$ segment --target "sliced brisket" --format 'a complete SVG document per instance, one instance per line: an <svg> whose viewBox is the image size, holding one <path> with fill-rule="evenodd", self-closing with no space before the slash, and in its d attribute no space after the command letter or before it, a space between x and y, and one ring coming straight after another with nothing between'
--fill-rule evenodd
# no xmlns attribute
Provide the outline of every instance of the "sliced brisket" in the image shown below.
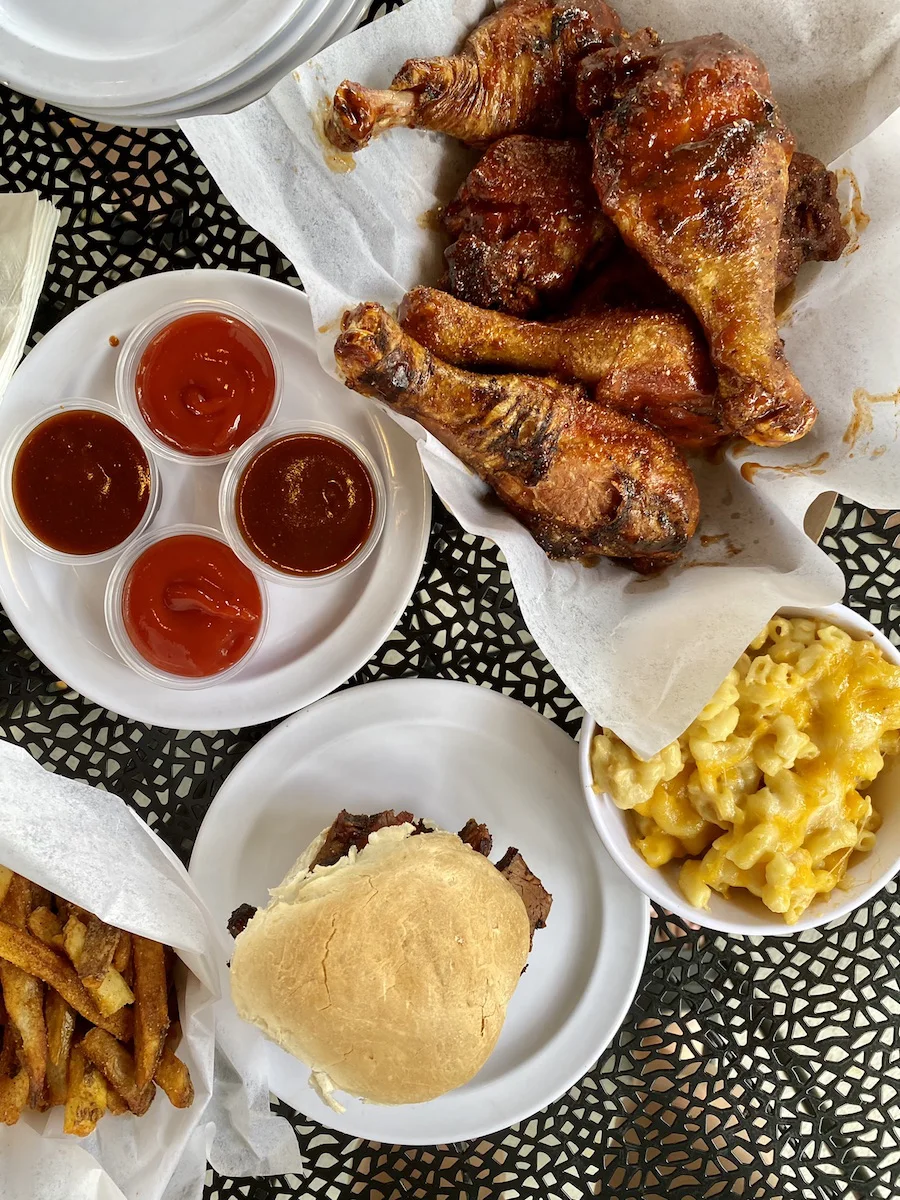
<svg viewBox="0 0 900 1200"><path fill-rule="evenodd" d="M383 828L414 822L413 814L405 811L396 814L393 810L387 810L371 815L353 815L346 810L342 810L329 829L324 843L310 867L334 865L354 847L358 850L363 849L372 833Z"/></svg>
<svg viewBox="0 0 900 1200"><path fill-rule="evenodd" d="M476 822L474 818L470 818L459 832L457 836L478 853L488 858L492 849L492 836L486 824Z"/></svg>
<svg viewBox="0 0 900 1200"><path fill-rule="evenodd" d="M244 931L247 925L257 911L256 907L245 903L238 906L231 915L227 923L228 932L235 938Z"/></svg>
<svg viewBox="0 0 900 1200"><path fill-rule="evenodd" d="M552 903L552 897L543 886L539 878L531 872L518 850L511 846L496 866L502 875L512 884L523 900L531 926L532 941L535 930L545 927Z"/></svg>

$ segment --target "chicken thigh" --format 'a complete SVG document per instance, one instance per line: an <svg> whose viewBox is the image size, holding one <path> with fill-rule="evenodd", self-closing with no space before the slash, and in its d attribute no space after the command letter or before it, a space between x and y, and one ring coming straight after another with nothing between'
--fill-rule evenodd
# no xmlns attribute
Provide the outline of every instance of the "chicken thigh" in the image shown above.
<svg viewBox="0 0 900 1200"><path fill-rule="evenodd" d="M591 179L591 151L583 139L554 140L517 134L500 140L487 150L443 213L442 226L453 242L445 253L447 269L441 285L454 295L473 304L518 315L531 315L552 305L568 294L579 274L599 264L619 238L614 226L601 211Z"/></svg>

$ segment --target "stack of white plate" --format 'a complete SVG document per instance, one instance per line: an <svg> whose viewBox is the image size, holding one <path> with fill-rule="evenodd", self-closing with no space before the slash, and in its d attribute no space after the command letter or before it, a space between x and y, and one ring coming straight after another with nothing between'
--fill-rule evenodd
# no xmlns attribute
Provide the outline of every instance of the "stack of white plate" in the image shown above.
<svg viewBox="0 0 900 1200"><path fill-rule="evenodd" d="M76 0L4 0L0 5L0 79L16 90L40 98L92 120L127 126L170 127L183 117L234 111L265 95L284 74L354 28L369 7L370 0Z"/></svg>

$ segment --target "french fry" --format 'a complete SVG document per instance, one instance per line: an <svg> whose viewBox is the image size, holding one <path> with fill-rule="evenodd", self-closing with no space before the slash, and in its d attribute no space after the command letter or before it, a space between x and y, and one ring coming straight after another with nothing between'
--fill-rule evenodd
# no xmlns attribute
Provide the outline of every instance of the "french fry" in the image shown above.
<svg viewBox="0 0 900 1200"><path fill-rule="evenodd" d="M63 931L63 938L64 948L77 972L85 943L87 930L85 925L77 916L70 916L66 922Z"/></svg>
<svg viewBox="0 0 900 1200"><path fill-rule="evenodd" d="M110 926L91 913L87 919L86 932L80 962L77 967L81 977L88 987L101 985L106 977L109 970L113 965L113 960L120 938L120 931Z"/></svg>
<svg viewBox="0 0 900 1200"><path fill-rule="evenodd" d="M17 874L13 874L5 892L3 900L0 904L0 920L7 922L20 930L25 930L27 923L27 918L34 907L33 890L30 882Z"/></svg>
<svg viewBox="0 0 900 1200"><path fill-rule="evenodd" d="M132 1113L139 1116L147 1112L156 1091L152 1081L142 1087L137 1084L134 1060L127 1050L104 1030L95 1028L89 1031L80 1044L87 1058L97 1066L105 1078L124 1099Z"/></svg>
<svg viewBox="0 0 900 1200"><path fill-rule="evenodd" d="M47 1028L48 1046L47 1079L49 1101L51 1106L64 1104L67 1098L69 1065L74 1036L75 1022L75 1012L59 994L51 989L47 993L45 1001L45 1016Z"/></svg>
<svg viewBox="0 0 900 1200"><path fill-rule="evenodd" d="M113 957L112 966L123 975L130 984L129 974L132 964L132 938L130 933L121 930L119 940Z"/></svg>
<svg viewBox="0 0 900 1200"><path fill-rule="evenodd" d="M47 907L42 906L32 910L27 919L27 929L36 937L53 949L63 951L64 943L61 923L58 916Z"/></svg>
<svg viewBox="0 0 900 1200"><path fill-rule="evenodd" d="M0 1123L7 1125L15 1125L28 1101L29 1083L27 1072L23 1069L13 1078L0 1078Z"/></svg>
<svg viewBox="0 0 900 1200"><path fill-rule="evenodd" d="M69 1066L69 1091L65 1103L64 1132L82 1137L92 1132L107 1108L107 1087L105 1077L95 1064L89 1060L81 1046L76 1045L72 1050Z"/></svg>
<svg viewBox="0 0 900 1200"><path fill-rule="evenodd" d="M189 1072L185 1064L177 1058L175 1052L180 1042L182 1034L180 1023L175 1020L170 1027L154 1077L155 1081L164 1092L173 1106L180 1109L190 1107L194 1099L194 1091Z"/></svg>
<svg viewBox="0 0 900 1200"><path fill-rule="evenodd" d="M74 1010L91 1023L124 1040L130 1037L130 1020L126 1009L105 1017L78 977L76 971L56 953L29 933L15 928L0 919L0 958L43 981L60 994Z"/></svg>
<svg viewBox="0 0 900 1200"><path fill-rule="evenodd" d="M21 1041L15 1028L12 1024L6 1024L4 1030L3 1044L0 1053L0 1078L13 1078L18 1072L20 1067L19 1052Z"/></svg>
<svg viewBox="0 0 900 1200"><path fill-rule="evenodd" d="M110 1016L126 1006L134 1003L135 996L120 973L113 968L109 968L99 987L91 988L92 993L102 1013L106 1016Z"/></svg>
<svg viewBox="0 0 900 1200"><path fill-rule="evenodd" d="M84 976L84 965L89 946L90 926L74 916L67 921L63 934L65 950L86 987L90 989L98 1007L104 1016L110 1016L125 1006L134 1002L134 995L122 976L113 967L108 967L100 980L93 982Z"/></svg>
<svg viewBox="0 0 900 1200"><path fill-rule="evenodd" d="M29 1099L32 1107L41 1108L44 1102L47 1061L47 1035L43 1009L43 984L32 975L6 961L0 961L0 976L9 1022L16 1030L21 1039L20 1060L28 1075L29 1081Z"/></svg>
<svg viewBox="0 0 900 1200"><path fill-rule="evenodd" d="M162 1050L169 1023L168 1010L168 989L165 966L165 949L160 943L135 935L132 939L133 945L135 1013L134 1037L136 1081L139 1087L143 1087L152 1081Z"/></svg>
<svg viewBox="0 0 900 1200"><path fill-rule="evenodd" d="M194 1091L187 1066L175 1054L181 1035L169 969L176 956L168 947L114 928L89 912L0 866L0 1123L15 1124L24 1110L63 1106L65 1132L86 1137L105 1113L143 1115L151 1104L158 1084L174 1107L185 1108L194 1102ZM76 1042L80 1017L92 1027Z"/></svg>

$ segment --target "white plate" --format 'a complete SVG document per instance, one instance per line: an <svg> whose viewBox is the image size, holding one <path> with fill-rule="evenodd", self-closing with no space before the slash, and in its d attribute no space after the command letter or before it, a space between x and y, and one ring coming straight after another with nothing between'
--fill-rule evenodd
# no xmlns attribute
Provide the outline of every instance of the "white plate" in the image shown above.
<svg viewBox="0 0 900 1200"><path fill-rule="evenodd" d="M266 1042L271 1091L303 1114L344 1133L389 1144L432 1145L477 1138L523 1120L563 1094L593 1065L618 1029L632 1001L644 964L649 926L649 902L623 876L595 836L582 799L576 745L563 731L529 708L490 690L448 681L401 680L364 685L320 702L272 730L238 765L215 798L200 829L189 871L220 929L238 903L263 904L305 846L345 807L356 813L405 808L455 831L471 816L487 823L494 836L495 859L513 843L554 896L547 929L537 932L528 967L512 999L497 1048L478 1076L464 1087L426 1104L394 1107L367 1105L340 1095L348 1110L338 1116L308 1087L308 1069L274 1045Z"/></svg>
<svg viewBox="0 0 900 1200"><path fill-rule="evenodd" d="M343 427L366 446L383 470L388 492L388 511L384 534L375 552L356 572L334 583L311 588L269 585L270 620L263 644L243 673L202 690L178 691L139 677L119 659L107 634L103 616L103 595L110 564L73 568L54 564L29 552L0 521L0 598L11 621L31 648L60 679L103 706L137 720L174 728L213 729L244 726L282 717L328 693L354 673L382 643L407 604L424 561L430 522L430 494L413 440L368 402L326 375L318 363L307 299L299 290L252 275L222 271L182 271L151 276L123 285L89 302L56 326L24 360L0 404L0 443L34 411L64 397L82 396L115 402L114 375L118 351L108 344L113 335L123 342L136 322L160 307L191 297L222 299L248 308L266 325L278 346L286 373L280 420L317 419ZM217 526L217 491L223 468L177 464L159 458L163 498L151 529L183 521Z"/></svg>
<svg viewBox="0 0 900 1200"><path fill-rule="evenodd" d="M282 33L294 19L303 0L143 0L5 0L0 3L0 77L15 88L57 103L91 107L123 107L151 103L193 90L232 72Z"/></svg>
<svg viewBox="0 0 900 1200"><path fill-rule="evenodd" d="M370 0L308 0L302 12L287 31L236 71L206 87L151 105L144 105L135 110L117 107L96 110L79 106L77 114L92 121L132 127L175 127L179 118L234 112L254 102L270 91L280 79L316 53L353 30L368 11Z"/></svg>

